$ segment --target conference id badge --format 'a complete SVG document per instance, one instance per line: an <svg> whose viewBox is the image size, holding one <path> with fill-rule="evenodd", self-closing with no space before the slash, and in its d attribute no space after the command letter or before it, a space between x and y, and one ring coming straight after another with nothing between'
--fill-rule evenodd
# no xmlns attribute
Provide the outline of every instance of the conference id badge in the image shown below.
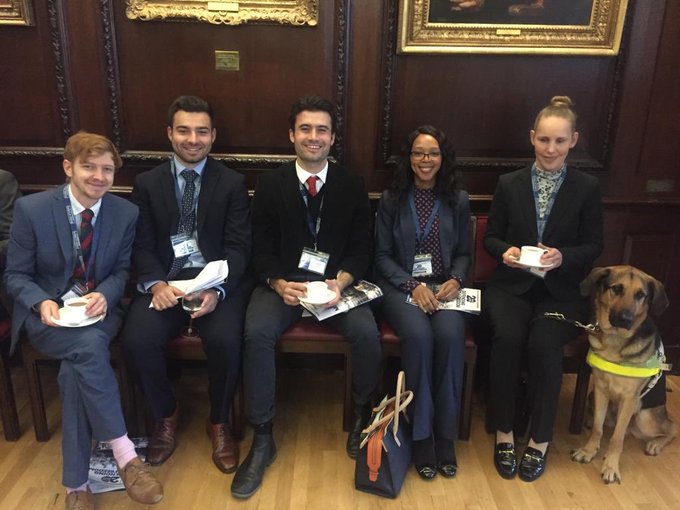
<svg viewBox="0 0 680 510"><path fill-rule="evenodd" d="M303 248L299 263L298 268L306 270L320 275L324 275L330 257L329 254L308 248Z"/></svg>
<svg viewBox="0 0 680 510"><path fill-rule="evenodd" d="M412 275L414 277L419 277L428 276L432 274L432 254L417 254L415 257L413 266Z"/></svg>
<svg viewBox="0 0 680 510"><path fill-rule="evenodd" d="M64 294L59 298L63 301L67 300L72 298L81 297L88 293L88 287L77 281L76 281L71 289L70 289Z"/></svg>
<svg viewBox="0 0 680 510"><path fill-rule="evenodd" d="M198 248L197 240L188 234L178 234L172 236L170 238L174 254L176 258L188 256L199 251Z"/></svg>

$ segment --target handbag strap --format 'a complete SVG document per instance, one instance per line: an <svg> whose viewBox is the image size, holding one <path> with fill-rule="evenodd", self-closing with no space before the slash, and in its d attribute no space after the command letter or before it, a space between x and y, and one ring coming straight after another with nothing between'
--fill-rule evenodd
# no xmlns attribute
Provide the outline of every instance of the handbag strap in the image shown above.
<svg viewBox="0 0 680 510"><path fill-rule="evenodd" d="M383 439L385 430L384 428L380 428L373 434L371 436L368 442L367 451L367 457L368 477L371 482L376 482L377 480L382 460Z"/></svg>
<svg viewBox="0 0 680 510"><path fill-rule="evenodd" d="M408 418L404 411L413 398L413 392L410 390L405 390L405 375L403 371L400 371L397 380L395 396L388 399L384 399L378 406L373 409L374 414L379 415L382 413L381 417L368 425L362 432L367 435L361 445L362 448L366 443L371 435L378 429L383 428L393 419L392 431L397 445L401 446L400 442L397 436L399 414L404 412L404 417L408 422Z"/></svg>

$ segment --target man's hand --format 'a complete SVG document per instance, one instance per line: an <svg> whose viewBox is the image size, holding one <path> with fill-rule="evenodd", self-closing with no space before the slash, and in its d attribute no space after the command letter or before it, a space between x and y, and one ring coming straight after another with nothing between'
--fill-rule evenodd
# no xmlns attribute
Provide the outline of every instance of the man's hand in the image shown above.
<svg viewBox="0 0 680 510"><path fill-rule="evenodd" d="M460 285L458 281L454 279L450 279L442 284L438 292L435 297L439 302L450 301L456 297L460 289Z"/></svg>
<svg viewBox="0 0 680 510"><path fill-rule="evenodd" d="M39 303L39 310L41 318L41 322L46 325L54 327L61 327L54 323L52 319L59 319L59 305L55 301L51 300L45 300Z"/></svg>
<svg viewBox="0 0 680 510"><path fill-rule="evenodd" d="M292 306L299 305L299 298L305 296L306 292L306 288L305 283L288 281L281 278L270 280L270 287L274 290L281 296L285 304Z"/></svg>
<svg viewBox="0 0 680 510"><path fill-rule="evenodd" d="M218 301L218 294L216 290L212 289L208 289L200 293L201 299L202 299L201 308L189 316L193 319L206 315L214 311Z"/></svg>
<svg viewBox="0 0 680 510"><path fill-rule="evenodd" d="M431 290L426 285L418 285L411 293L412 299L424 313L431 314L435 312L438 308L439 303L438 303L437 299Z"/></svg>
<svg viewBox="0 0 680 510"><path fill-rule="evenodd" d="M85 312L86 316L91 317L98 316L107 313L107 301L105 297L102 293L97 292L93 292L82 296L88 300Z"/></svg>
<svg viewBox="0 0 680 510"><path fill-rule="evenodd" d="M335 306L339 301L343 290L353 283L354 279L352 274L344 270L340 270L335 279L324 280L330 290L334 291L336 295L334 299L324 305L325 308L329 308Z"/></svg>
<svg viewBox="0 0 680 510"><path fill-rule="evenodd" d="M176 306L178 303L178 299L184 294L181 290L173 286L168 285L166 282L158 282L151 288L152 296L151 305L155 310L160 311Z"/></svg>

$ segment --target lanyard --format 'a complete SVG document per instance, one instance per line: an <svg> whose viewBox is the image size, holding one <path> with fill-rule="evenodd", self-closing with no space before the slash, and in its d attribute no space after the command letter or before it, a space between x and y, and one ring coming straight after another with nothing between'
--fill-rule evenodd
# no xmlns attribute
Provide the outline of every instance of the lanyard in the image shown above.
<svg viewBox="0 0 680 510"><path fill-rule="evenodd" d="M300 191L303 200L305 204L305 211L307 226L314 240L314 250L317 251L317 240L321 222L321 213L325 197L322 195L321 201L315 222L310 214L308 201L309 199L309 193L303 183L299 183Z"/></svg>
<svg viewBox="0 0 680 510"><path fill-rule="evenodd" d="M534 198L538 237L538 242L542 242L542 237L547 221L547 217L549 216L559 189L564 180L566 175L566 170L556 181L547 203L545 211L543 215L540 215L538 195L538 178L535 163L531 170L532 187Z"/></svg>
<svg viewBox="0 0 680 510"><path fill-rule="evenodd" d="M70 228L73 246L79 263L83 271L85 282L89 281L89 274L92 266L89 262L94 259L98 245L99 235L98 221L93 226L93 237L89 260L87 265L85 263L81 246L78 226L76 222L75 214L73 212L68 192L68 184L63 187L63 197L65 205Z"/></svg>
<svg viewBox="0 0 680 510"><path fill-rule="evenodd" d="M435 220L438 215L438 211L440 207L440 202L439 197L435 199L434 205L428 219L424 229L421 229L415 203L413 190L410 191L409 198L409 203L416 233L415 236L416 243L419 252L421 244L429 235Z"/></svg>

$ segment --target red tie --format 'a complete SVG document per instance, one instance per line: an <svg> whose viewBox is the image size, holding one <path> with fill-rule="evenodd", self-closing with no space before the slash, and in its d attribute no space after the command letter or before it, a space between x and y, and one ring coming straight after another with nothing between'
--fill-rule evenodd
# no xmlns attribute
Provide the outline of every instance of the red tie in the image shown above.
<svg viewBox="0 0 680 510"><path fill-rule="evenodd" d="M313 197L315 197L316 196L318 192L316 187L316 183L318 178L317 176L310 176L307 180L308 190L309 194Z"/></svg>

